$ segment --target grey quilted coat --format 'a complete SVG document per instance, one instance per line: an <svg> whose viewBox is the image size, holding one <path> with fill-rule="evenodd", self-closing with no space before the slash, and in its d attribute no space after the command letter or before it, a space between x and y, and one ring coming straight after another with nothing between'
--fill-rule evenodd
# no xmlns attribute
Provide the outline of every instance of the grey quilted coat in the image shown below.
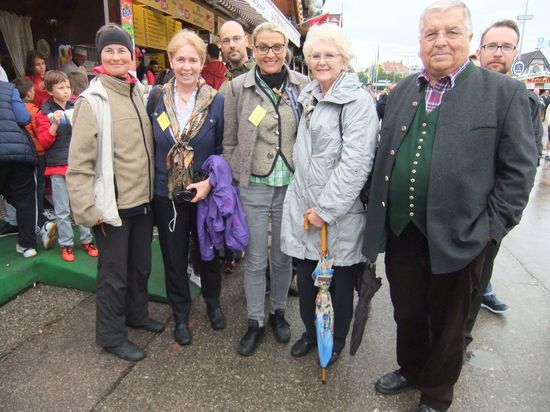
<svg viewBox="0 0 550 412"><path fill-rule="evenodd" d="M288 188L283 208L281 250L292 257L315 260L319 259L320 241L320 230L311 225L308 232L303 227L304 213L313 206L316 212L328 225L328 248L335 256L335 266L348 266L364 261L362 254L363 231L365 224L365 212L359 196L371 170L377 142L379 124L373 100L362 87L355 73L345 73L337 79L324 97L318 83L314 81L304 88L298 100L304 109L300 122L293 154L295 169L294 178Z"/></svg>

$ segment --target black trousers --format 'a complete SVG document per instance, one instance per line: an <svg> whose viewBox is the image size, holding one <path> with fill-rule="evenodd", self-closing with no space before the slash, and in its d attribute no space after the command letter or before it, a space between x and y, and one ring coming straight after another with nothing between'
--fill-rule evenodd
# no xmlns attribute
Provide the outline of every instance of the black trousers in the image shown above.
<svg viewBox="0 0 550 412"><path fill-rule="evenodd" d="M465 327L465 349L474 340L471 333L475 324L476 319L480 309L482 300L486 289L492 277L494 262L500 247L500 242L497 243L489 242L487 248L480 282L478 286L477 291L472 300Z"/></svg>
<svg viewBox="0 0 550 412"><path fill-rule="evenodd" d="M353 305L355 281L359 269L359 265L353 265L351 266L335 266L333 276L329 290L331 295L334 312L334 342L333 351L340 353L344 347L353 315ZM312 273L317 265L317 261L295 259L299 297L300 314L306 330L302 336L309 342L316 342L315 311L315 299L318 292L318 288L314 286L314 282L312 277Z"/></svg>
<svg viewBox="0 0 550 412"><path fill-rule="evenodd" d="M35 169L35 165L22 163L0 163L0 192L5 198L16 210L17 225L19 229L18 240L18 244L24 248L36 248L37 207L36 194Z"/></svg>
<svg viewBox="0 0 550 412"><path fill-rule="evenodd" d="M151 269L151 247L153 223L153 214L122 218L122 227L116 227L106 224L93 226L96 243L99 251L96 300L96 342L102 346L116 346L127 340L126 322L137 324L148 318L148 295L147 284Z"/></svg>
<svg viewBox="0 0 550 412"><path fill-rule="evenodd" d="M177 215L174 225L174 205L167 197L155 196L154 203L155 222L158 230L165 271L166 292L169 304L173 311L176 323L188 323L190 310L192 302L191 298L187 270L191 236L198 247L196 216L196 205L191 203L174 204ZM221 281L220 264L217 254L212 261L205 261L200 258L200 252L193 257L195 262L194 269L200 274L202 295L207 305L219 305L219 299L221 291Z"/></svg>
<svg viewBox="0 0 550 412"><path fill-rule="evenodd" d="M462 368L464 342L464 328L472 297L479 285L485 252L483 251L464 268L455 272L435 275L431 271L428 245L427 240L414 224L410 223L398 237L390 231L388 235L385 259L387 277L390 285L390 293L394 309L394 316L397 326L397 361L405 377L415 384L421 392L421 402L439 410L446 410L451 405L454 387Z"/></svg>

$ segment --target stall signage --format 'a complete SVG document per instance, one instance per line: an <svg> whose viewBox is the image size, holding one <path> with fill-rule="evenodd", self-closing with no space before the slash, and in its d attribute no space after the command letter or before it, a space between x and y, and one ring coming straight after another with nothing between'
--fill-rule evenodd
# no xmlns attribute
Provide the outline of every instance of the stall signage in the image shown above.
<svg viewBox="0 0 550 412"><path fill-rule="evenodd" d="M210 32L214 32L214 13L203 7L189 0L175 0L176 12L175 16L187 22L209 31Z"/></svg>

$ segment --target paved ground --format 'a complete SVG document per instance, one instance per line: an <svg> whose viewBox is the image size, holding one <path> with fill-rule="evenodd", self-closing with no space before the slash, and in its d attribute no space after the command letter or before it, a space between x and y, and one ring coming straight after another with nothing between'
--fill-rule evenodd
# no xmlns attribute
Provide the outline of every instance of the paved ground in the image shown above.
<svg viewBox="0 0 550 412"><path fill-rule="evenodd" d="M220 332L213 331L206 320L205 307L200 298L193 304L194 340L192 347L179 348L172 341L173 322L166 304L150 303L152 316L167 322L167 329L160 337L146 332L130 331L131 339L146 348L148 358L136 364L120 360L104 352L94 344L95 299L94 294L40 285L0 308L0 411L123 411L228 410L273 411L284 410L413 411L419 395L414 392L386 398L374 392L373 384L380 375L396 367L394 353L394 325L386 281L375 298L372 318L369 322L363 345L354 358L347 353L329 370L327 386L320 383L316 352L302 359L294 359L289 355L290 345L276 343L270 330L255 356L243 358L236 353L235 346L245 330L245 305L241 271L224 277L222 304L228 319L228 327ZM465 365L457 386L452 411L547 411L550 404L550 363L550 254L550 162L540 168L529 206L520 225L506 239L496 262L494 286L498 296L513 309L502 317L482 311L474 331L473 358ZM293 341L302 333L296 298L289 298L288 319L292 325Z"/></svg>

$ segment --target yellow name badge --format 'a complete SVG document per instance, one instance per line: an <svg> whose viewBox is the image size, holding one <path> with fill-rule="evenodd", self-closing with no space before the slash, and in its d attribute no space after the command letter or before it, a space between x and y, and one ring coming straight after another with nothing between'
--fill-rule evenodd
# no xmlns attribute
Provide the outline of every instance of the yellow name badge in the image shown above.
<svg viewBox="0 0 550 412"><path fill-rule="evenodd" d="M260 123L266 114L267 112L264 108L259 105L258 104L248 119L253 125L257 127Z"/></svg>
<svg viewBox="0 0 550 412"><path fill-rule="evenodd" d="M168 126L170 125L170 121L165 111L162 114L157 117L157 121L163 132L164 131L165 131Z"/></svg>

